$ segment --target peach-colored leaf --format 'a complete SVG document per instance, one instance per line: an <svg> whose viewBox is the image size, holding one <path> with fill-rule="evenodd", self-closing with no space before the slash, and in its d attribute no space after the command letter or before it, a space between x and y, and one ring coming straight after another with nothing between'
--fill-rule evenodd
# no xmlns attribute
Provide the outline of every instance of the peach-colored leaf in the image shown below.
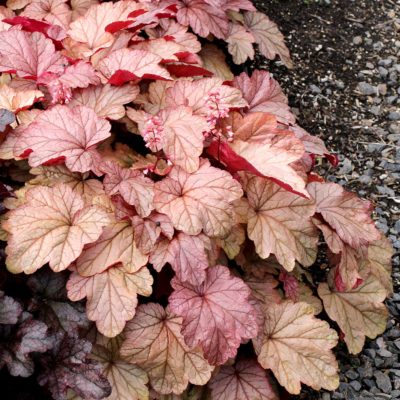
<svg viewBox="0 0 400 400"><path fill-rule="evenodd" d="M172 163L182 168L189 173L197 171L199 167L199 157L203 150L203 132L208 129L208 125L206 119L200 116L192 115L190 108L181 106L176 108L169 108L161 111L159 115L162 122L164 134L163 137L163 148L165 153Z"/></svg>
<svg viewBox="0 0 400 400"><path fill-rule="evenodd" d="M165 310L158 304L151 303L138 307L135 318L127 324L124 334L125 340L121 347L121 355L131 363L136 364L147 372L152 386L156 391L162 394L181 394L185 389L189 382L196 385L204 385L210 378L213 368L204 359L198 349L189 350L181 334L182 323L180 318Z"/></svg>
<svg viewBox="0 0 400 400"><path fill-rule="evenodd" d="M261 367L255 360L241 360L232 366L228 365L222 366L217 375L212 378L208 385L211 390L211 400L280 400L273 389L265 371Z"/></svg>
<svg viewBox="0 0 400 400"><path fill-rule="evenodd" d="M198 55L199 55L203 64L203 68L209 71L213 74L215 78L219 78L225 81L229 81L233 80L234 76L231 70L226 61L226 56L222 49L215 45L210 43L205 43L202 48Z"/></svg>
<svg viewBox="0 0 400 400"><path fill-rule="evenodd" d="M78 18L70 24L70 29L67 33L71 39L84 45L82 54L88 57L95 53L99 49L111 46L115 40L113 35L105 30L107 26L114 22L127 19L128 15L140 7L136 2L125 0L114 3L108 2L96 5L92 5L84 15Z"/></svg>
<svg viewBox="0 0 400 400"><path fill-rule="evenodd" d="M304 145L292 132L278 129L276 120L273 116L263 113L250 113L243 118L236 114L233 120L232 129L234 133L234 140L229 145L232 150L250 164L258 171L260 175L270 178L288 190L301 194L306 197L309 197L308 193L305 188L305 183L302 177L298 174L291 164L301 159L304 154Z"/></svg>
<svg viewBox="0 0 400 400"><path fill-rule="evenodd" d="M244 107L248 104L243 98L240 90L231 87L223 84L223 80L219 78L202 78L194 81L184 80L176 81L172 87L167 89L165 99L166 106L175 107L186 105L191 108L194 114L206 116L208 111L207 104L207 95L214 90L218 90L221 103L229 105L232 108L240 108ZM151 103L155 103L154 99Z"/></svg>
<svg viewBox="0 0 400 400"><path fill-rule="evenodd" d="M176 17L178 22L183 25L190 26L195 33L202 37L206 37L211 33L219 39L224 39L228 32L228 23L224 11L219 8L211 6L204 1L200 0L183 0L178 3L178 9Z"/></svg>
<svg viewBox="0 0 400 400"><path fill-rule="evenodd" d="M253 47L254 39L253 35L246 30L243 26L237 23L231 23L230 26L228 36L226 40L228 44L228 50L232 57L235 64L242 64L249 58L251 61L254 57L254 49Z"/></svg>
<svg viewBox="0 0 400 400"><path fill-rule="evenodd" d="M9 9L14 10L18 10L22 9L29 4L32 0L7 0L6 4Z"/></svg>
<svg viewBox="0 0 400 400"><path fill-rule="evenodd" d="M114 337L122 331L126 323L134 317L137 304L137 294L148 296L152 293L152 287L153 279L146 267L134 272L130 268L124 267L119 263L103 272L89 277L82 277L76 271L71 275L67 285L68 297L75 302L87 297L86 309L89 320L96 321L97 330L107 337Z"/></svg>
<svg viewBox="0 0 400 400"><path fill-rule="evenodd" d="M203 230L208 236L224 236L228 234L234 222L232 218L233 214L233 202L241 197L243 193L240 184L226 172L211 166L208 160L202 160L199 168L196 172L189 174L179 167L174 167L166 178L155 184L155 190L154 205L156 210L167 215L173 223L175 228L191 235L197 235Z"/></svg>
<svg viewBox="0 0 400 400"><path fill-rule="evenodd" d="M362 260L360 267L360 273L365 278L372 274L385 288L389 296L393 293L393 285L391 277L392 273L392 264L391 259L394 253L394 250L391 242L387 237L382 236L381 240L370 243L367 249L367 254L366 258Z"/></svg>
<svg viewBox="0 0 400 400"><path fill-rule="evenodd" d="M44 20L54 25L58 25L64 28L64 29L68 29L69 24L71 20L71 15L72 13L70 7L66 4L68 0L32 0L30 4L25 8L21 15L37 20Z"/></svg>
<svg viewBox="0 0 400 400"><path fill-rule="evenodd" d="M83 197L65 184L60 184L52 188L39 186L30 190L26 193L26 202L22 205L9 213L7 222L2 225L10 235L7 248L7 268L14 273L24 272L32 273L47 263L56 272L66 269L81 253L85 244L91 243L97 240L101 234L102 228L110 222L107 214L102 208L95 206L85 206Z"/></svg>
<svg viewBox="0 0 400 400"><path fill-rule="evenodd" d="M342 292L332 291L326 283L321 283L318 288L318 293L323 301L325 311L332 320L336 321L343 332L345 341L350 353L355 354L359 353L362 349L364 345L366 336L372 339L385 331L388 312L383 302L386 297L386 290L374 276L370 276L363 284L354 289Z"/></svg>
<svg viewBox="0 0 400 400"><path fill-rule="evenodd" d="M205 281L200 286L182 282L176 277L170 282L174 290L169 299L169 304L172 311L183 318L183 324L182 333L187 344L191 347L200 345L203 350L205 358L213 365L223 364L231 357L235 357L238 348L242 340L252 338L257 335L257 327L255 310L249 302L250 290L242 280L231 275L227 267L220 265L207 269Z"/></svg>
<svg viewBox="0 0 400 400"><path fill-rule="evenodd" d="M46 72L53 73L62 73L64 69L63 65L66 61L60 53L55 51L54 43L45 37L42 33L36 32L31 33L19 30L0 31L0 72L14 72L20 77L38 77Z"/></svg>
<svg viewBox="0 0 400 400"><path fill-rule="evenodd" d="M318 234L310 219L315 211L315 206L312 201L286 191L268 179L246 175L244 179L244 188L246 192L249 205L249 211L247 231L250 239L254 241L257 253L264 259L268 258L271 253L275 255L279 263L289 271L293 270L296 260L306 267L312 265L316 258Z"/></svg>
<svg viewBox="0 0 400 400"><path fill-rule="evenodd" d="M29 150L33 151L29 154L29 162L31 166L37 166L55 160L64 160L67 167L74 172L86 172L90 170L97 171L98 164L100 156L96 148L97 144L111 135L110 130L111 126L109 122L104 119L99 118L93 110L84 106L77 106L71 109L67 106L62 105L58 105L41 113L22 133L14 149L15 155L20 155Z"/></svg>
<svg viewBox="0 0 400 400"><path fill-rule="evenodd" d="M233 259L239 254L241 247L245 240L245 231L242 225L235 225L229 235L223 238L218 238L217 243L225 252L229 259Z"/></svg>
<svg viewBox="0 0 400 400"><path fill-rule="evenodd" d="M171 79L168 71L158 64L163 60L159 56L143 50L135 50L123 48L113 52L99 62L97 68L108 80L110 84L120 85L128 81L148 78L155 79L162 79L167 80Z"/></svg>
<svg viewBox="0 0 400 400"><path fill-rule="evenodd" d="M356 194L350 192L346 192L340 185L333 183L325 183L313 182L307 186L308 191L316 203L316 212L321 214L324 220L334 229L341 239L352 247L357 248L364 244L380 239L380 234L370 216L371 205L368 201L358 198Z"/></svg>
<svg viewBox="0 0 400 400"><path fill-rule="evenodd" d="M0 87L0 109L6 109L15 113L28 108L44 96L42 92L38 90L26 90L18 91L9 86L3 83Z"/></svg>
<svg viewBox="0 0 400 400"><path fill-rule="evenodd" d="M277 288L279 282L270 274L266 274L261 278L255 276L251 274L246 274L244 278L244 282L249 286L252 292L252 296L263 305L267 305L271 303L281 303L282 297Z"/></svg>
<svg viewBox="0 0 400 400"><path fill-rule="evenodd" d="M233 83L234 87L240 89L248 103L250 112L263 112L275 115L280 122L293 124L295 121L295 116L291 113L287 98L283 92L279 84L268 71L262 70L255 70L250 77L244 72L234 78Z"/></svg>
<svg viewBox="0 0 400 400"><path fill-rule="evenodd" d="M306 303L293 303L289 300L278 304L270 304L264 308L265 317L264 328L262 334L262 345L258 355L258 360L263 368L271 369L278 381L290 394L299 394L302 382L316 390L324 389L333 390L339 386L338 366L335 357L331 350L337 343L338 338L336 333L333 329L329 328L329 324L314 317L314 310L312 306Z"/></svg>
<svg viewBox="0 0 400 400"><path fill-rule="evenodd" d="M149 400L149 390L147 386L148 380L147 373L137 366L129 363L122 359L119 353L119 349L122 342L121 336L113 339L107 339L101 336L94 346L91 353L91 357L100 362L103 367L103 373L109 381L113 390L111 394L106 400Z"/></svg>
<svg viewBox="0 0 400 400"><path fill-rule="evenodd" d="M259 45L259 49L262 54L269 59L273 60L277 54L288 68L292 68L293 64L288 49L285 44L283 35L279 30L276 24L269 19L265 14L257 11L253 12L249 11L244 14L244 21L247 28L253 35L257 44Z"/></svg>
<svg viewBox="0 0 400 400"><path fill-rule="evenodd" d="M0 6L0 31L7 31L10 29L11 25L3 21L5 19L11 18L15 17L15 14L10 7L8 7Z"/></svg>
<svg viewBox="0 0 400 400"><path fill-rule="evenodd" d="M77 270L81 276L90 276L104 272L110 267L120 262L134 272L138 270L147 263L148 257L141 253L135 245L134 236L134 230L129 221L120 221L109 225L103 231L97 241L85 247L82 253L76 262Z"/></svg>
<svg viewBox="0 0 400 400"><path fill-rule="evenodd" d="M310 304L313 307L314 311L314 315L316 315L320 314L323 310L323 308L321 300L313 294L312 290L307 284L300 282L299 283L298 293L299 295L298 301L303 302Z"/></svg>
<svg viewBox="0 0 400 400"><path fill-rule="evenodd" d="M107 194L111 196L119 193L128 204L135 206L136 210L140 216L144 217L149 216L153 208L154 188L154 184L152 180L144 176L141 171L127 168L123 168L116 163L108 161L108 162L102 164L101 169L106 174L103 183Z"/></svg>
<svg viewBox="0 0 400 400"><path fill-rule="evenodd" d="M160 271L163 266L167 263L171 265L180 281L187 282L197 285L201 284L205 280L206 276L205 270L208 268L208 260L203 241L199 236L190 236L181 232L171 241L164 239L159 242L152 253L149 260L157 271Z"/></svg>
<svg viewBox="0 0 400 400"><path fill-rule="evenodd" d="M77 105L83 105L92 108L99 117L117 120L125 116L125 110L124 105L133 101L139 93L139 87L136 85L127 84L122 86L112 86L107 84L105 85L91 86L85 89L78 89L73 92L73 96L68 106L73 107Z"/></svg>

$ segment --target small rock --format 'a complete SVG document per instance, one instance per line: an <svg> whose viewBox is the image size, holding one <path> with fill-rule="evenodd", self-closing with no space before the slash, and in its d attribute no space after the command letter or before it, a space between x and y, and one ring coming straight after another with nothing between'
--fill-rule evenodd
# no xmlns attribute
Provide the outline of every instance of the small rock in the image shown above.
<svg viewBox="0 0 400 400"><path fill-rule="evenodd" d="M377 88L366 82L361 82L357 85L357 90L363 95L367 95L365 96L377 94Z"/></svg>
<svg viewBox="0 0 400 400"><path fill-rule="evenodd" d="M381 371L375 371L374 375L376 380L377 387L383 391L385 393L390 393L392 389L392 384L390 379L388 375L385 374Z"/></svg>
<svg viewBox="0 0 400 400"><path fill-rule="evenodd" d="M338 171L338 175L344 175L348 174L353 170L353 166L350 160L351 159L345 158L342 163L342 165Z"/></svg>
<svg viewBox="0 0 400 400"><path fill-rule="evenodd" d="M381 357L388 358L393 356L393 354L391 352L386 349L380 349L379 351L378 349L378 353Z"/></svg>
<svg viewBox="0 0 400 400"><path fill-rule="evenodd" d="M311 92L314 94L319 94L321 93L321 89L317 86L313 84L311 84L310 87Z"/></svg>
<svg viewBox="0 0 400 400"><path fill-rule="evenodd" d="M394 228L397 233L400 233L400 220L399 220L394 224ZM399 344L399 350L400 348L400 342ZM397 341L395 344L397 345Z"/></svg>
<svg viewBox="0 0 400 400"><path fill-rule="evenodd" d="M389 132L392 134L400 134L400 124L392 123L391 123L389 127Z"/></svg>
<svg viewBox="0 0 400 400"><path fill-rule="evenodd" d="M359 376L359 375L355 370L351 369L349 370L345 373L346 377L350 379L351 380L356 380Z"/></svg>
<svg viewBox="0 0 400 400"><path fill-rule="evenodd" d="M361 388L362 386L360 382L354 380L350 382L350 386L355 390L358 392Z"/></svg>
<svg viewBox="0 0 400 400"><path fill-rule="evenodd" d="M389 67L393 64L393 60L389 58L385 59L381 59L378 63L379 66L388 67Z"/></svg>
<svg viewBox="0 0 400 400"><path fill-rule="evenodd" d="M363 41L362 37L360 36L355 36L353 39L353 44L358 45L362 43Z"/></svg>
<svg viewBox="0 0 400 400"><path fill-rule="evenodd" d="M331 400L331 396L330 393L323 393L322 396L322 400Z"/></svg>
<svg viewBox="0 0 400 400"><path fill-rule="evenodd" d="M394 111L396 112L390 112L388 116L389 120L393 121L397 121L400 120L400 112Z"/></svg>
<svg viewBox="0 0 400 400"><path fill-rule="evenodd" d="M376 116L379 116L381 113L381 107L379 106L372 106L369 110L370 113Z"/></svg>
<svg viewBox="0 0 400 400"><path fill-rule="evenodd" d="M379 70L380 77L384 79L385 78L388 76L389 72L387 69L381 66L377 69Z"/></svg>
<svg viewBox="0 0 400 400"><path fill-rule="evenodd" d="M370 69L374 69L375 67L373 66L375 65L370 62L367 62L366 65L367 68Z"/></svg>

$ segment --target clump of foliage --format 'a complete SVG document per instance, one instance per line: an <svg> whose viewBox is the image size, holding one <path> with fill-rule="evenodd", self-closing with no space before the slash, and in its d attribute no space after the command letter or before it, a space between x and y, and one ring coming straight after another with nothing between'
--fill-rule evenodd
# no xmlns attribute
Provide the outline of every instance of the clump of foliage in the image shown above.
<svg viewBox="0 0 400 400"><path fill-rule="evenodd" d="M278 84L266 70L234 77L225 59L225 53L212 43L213 39L225 40L232 61L239 64L254 57L254 42L261 53L272 60L277 54L289 68L292 64L282 36L274 23L245 0L187 0L98 2L94 0L10 0L1 8L0 51L1 184L3 257L8 271L1 270L0 321L0 366L14 376L33 377L56 399L279 399L279 390L272 377L291 394L300 393L301 384L332 390L338 386L338 368L333 351L339 336L327 321L334 321L351 354L360 352L366 337L373 338L384 331L387 313L383 301L392 290L390 274L391 246L371 221L371 204L312 172L315 158L336 162L320 140L299 127ZM316 256L327 253L330 266L322 267Z"/></svg>

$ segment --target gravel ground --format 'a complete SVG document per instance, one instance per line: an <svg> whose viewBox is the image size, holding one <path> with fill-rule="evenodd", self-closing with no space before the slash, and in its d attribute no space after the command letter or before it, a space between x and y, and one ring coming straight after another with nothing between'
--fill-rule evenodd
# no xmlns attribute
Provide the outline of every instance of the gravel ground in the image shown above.
<svg viewBox="0 0 400 400"><path fill-rule="evenodd" d="M337 351L341 372L341 383L339 389L333 393L317 393L305 388L299 398L308 400L351 399L400 399L400 207L400 0L271 0L267 2L255 1L257 7L278 23L285 35L296 67L289 72L279 63L268 62L260 57L255 62L248 65L248 69L265 67L272 72L285 90L302 126L310 132L324 139L329 149L340 154L340 164L336 170L324 163L319 167L322 174L373 202L376 208L374 216L377 225L393 242L396 252L393 261L393 276L396 294L386 302L391 314L385 334L375 340L368 340L364 351L356 356L350 356L344 346L340 345Z"/></svg>

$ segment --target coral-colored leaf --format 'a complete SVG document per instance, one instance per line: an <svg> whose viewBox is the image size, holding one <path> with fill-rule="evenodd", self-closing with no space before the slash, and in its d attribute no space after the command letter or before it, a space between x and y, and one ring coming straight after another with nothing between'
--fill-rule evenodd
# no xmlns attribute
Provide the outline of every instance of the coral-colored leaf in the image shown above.
<svg viewBox="0 0 400 400"><path fill-rule="evenodd" d="M253 166L261 175L272 179L286 189L304 196L309 197L308 193L305 188L305 183L303 179L295 170L291 164L300 159L304 154L304 146L300 140L296 138L293 132L277 129L276 119L271 115L263 113L253 113L246 115L243 119L239 114L234 115L232 122L232 130L234 133L234 141L228 144L234 152ZM235 169L235 163L228 158L223 162Z"/></svg>
<svg viewBox="0 0 400 400"><path fill-rule="evenodd" d="M147 387L148 379L147 374L140 368L127 362L120 357L119 350L122 341L120 337L117 338L108 340L104 338L99 338L92 351L92 357L101 363L104 374L109 381L113 390L110 396L105 399L109 400L149 400L149 391Z"/></svg>
<svg viewBox="0 0 400 400"><path fill-rule="evenodd" d="M178 22L183 25L189 25L195 33L203 37L207 37L211 33L219 39L224 39L228 32L228 20L223 10L211 6L204 1L200 0L183 0L178 3L178 10L176 16Z"/></svg>
<svg viewBox="0 0 400 400"><path fill-rule="evenodd" d="M230 230L234 222L232 218L233 212L232 202L240 198L243 193L239 183L226 172L211 166L207 160L201 160L199 171L189 174L178 167L174 167L166 178L155 184L155 190L154 205L156 210L167 215L171 220L176 228L190 235L197 235L203 230L209 236L225 236Z"/></svg>
<svg viewBox="0 0 400 400"><path fill-rule="evenodd" d="M257 400L278 400L278 396L273 389L265 371L260 366L255 360L240 360L233 366L226 365L221 368L216 376L214 376L208 384L211 390L211 400Z"/></svg>
<svg viewBox="0 0 400 400"><path fill-rule="evenodd" d="M134 236L134 230L129 221L121 221L109 225L104 229L97 241L85 247L82 253L76 262L77 270L81 276L90 276L104 272L110 267L118 263L121 263L133 272L138 270L147 263L148 257L141 253L135 245Z"/></svg>
<svg viewBox="0 0 400 400"><path fill-rule="evenodd" d="M205 270L208 268L208 259L204 247L204 241L198 236L190 236L181 232L171 241L165 239L160 241L152 253L149 261L153 264L154 268L158 271L167 263L171 265L180 281L184 282L188 282L194 285L199 285L205 280L206 276Z"/></svg>
<svg viewBox="0 0 400 400"><path fill-rule="evenodd" d="M82 44L82 54L88 58L98 50L102 48L110 47L115 40L113 35L105 30L106 27L115 21L126 20L129 14L140 6L135 2L125 0L114 3L108 2L91 6L84 15L78 18L70 24L70 29L68 32L69 37Z"/></svg>
<svg viewBox="0 0 400 400"><path fill-rule="evenodd" d="M226 40L228 44L228 50L232 57L235 64L242 64L249 58L251 61L254 57L254 47L253 49L254 38L252 34L246 31L246 29L241 25L237 23L235 24L231 23L227 39Z"/></svg>
<svg viewBox="0 0 400 400"><path fill-rule="evenodd" d="M38 90L26 90L18 91L9 86L3 83L0 87L0 108L8 110L14 113L18 113L20 111L30 107L37 101L44 96L42 92Z"/></svg>
<svg viewBox="0 0 400 400"><path fill-rule="evenodd" d="M169 73L162 67L158 64L163 60L159 56L143 50L135 50L123 48L113 52L108 56L102 59L98 64L97 68L108 80L112 85L121 85L126 82L133 80L144 79L158 79L167 80L171 79Z"/></svg>
<svg viewBox="0 0 400 400"><path fill-rule="evenodd" d="M299 299L299 282L296 278L296 277L291 274L290 274L285 271L281 271L279 275L279 279L283 284L284 289L285 293L285 296L290 299L294 302L297 302Z"/></svg>
<svg viewBox="0 0 400 400"><path fill-rule="evenodd" d="M283 35L279 30L276 24L269 19L265 14L257 11L253 12L249 11L244 14L244 19L245 25L253 35L257 44L259 45L260 52L266 57L273 60L277 54L280 57L282 61L288 68L292 68L293 64L290 58L289 51L285 44Z"/></svg>
<svg viewBox="0 0 400 400"><path fill-rule="evenodd" d="M125 340L121 347L121 355L132 363L136 364L147 372L152 386L156 391L162 394L181 394L185 389L189 382L198 385L203 385L210 379L212 368L204 359L198 349L189 350L180 332L182 327L181 319L165 310L158 304L151 303L139 306L133 320L128 323L124 333Z"/></svg>
<svg viewBox="0 0 400 400"><path fill-rule="evenodd" d="M248 300L250 290L241 279L231 276L228 268L221 266L216 266L208 269L205 281L199 285L193 285L181 282L178 278L174 278L171 283L174 291L169 298L170 310L183 317L183 326L182 333L187 344L192 347L200 345L204 352L205 358L212 364L217 365L225 363L229 357L235 357L238 347L243 339L249 339L256 336L257 330L255 311Z"/></svg>
<svg viewBox="0 0 400 400"><path fill-rule="evenodd" d="M255 70L250 77L244 72L234 78L233 83L234 86L242 91L244 97L248 103L250 112L263 112L275 115L280 122L287 123L295 123L295 116L291 113L287 98L278 83L268 71L260 70Z"/></svg>
<svg viewBox="0 0 400 400"><path fill-rule="evenodd" d="M86 172L90 170L97 171L100 156L96 149L96 144L110 136L110 129L111 125L106 120L99 118L93 110L84 106L77 106L72 109L66 106L58 105L40 114L22 133L14 149L15 155L20 155L28 150L32 151L29 156L29 162L31 166L38 166L56 159L65 159L66 166L73 172Z"/></svg>
<svg viewBox="0 0 400 400"><path fill-rule="evenodd" d="M244 185L249 205L248 224L247 230L249 238L254 241L257 253L263 258L267 258L272 252L277 258L279 263L289 271L293 270L296 260L305 266L312 265L316 258L318 234L310 219L316 210L313 202L286 191L274 183L264 178L245 176Z"/></svg>
<svg viewBox="0 0 400 400"><path fill-rule="evenodd" d="M373 339L378 335L384 332L388 313L386 308L383 302L386 297L386 290L375 277L371 276L360 286L355 289L343 292L333 291L325 283L321 283L318 288L318 294L322 298L325 310L330 318L337 322L344 335L344 339L351 354L356 354L360 352L365 342L365 336Z"/></svg>
<svg viewBox="0 0 400 400"><path fill-rule="evenodd" d="M91 86L85 89L79 89L73 92L72 100L67 104L70 106L83 105L92 108L96 113L100 117L117 120L125 116L125 110L124 105L133 101L139 93L139 87L136 85L127 84L122 86L112 86L107 84L105 85Z"/></svg>
<svg viewBox="0 0 400 400"><path fill-rule="evenodd" d="M81 253L85 244L96 241L99 237L103 227L109 223L109 218L104 210L96 206L86 207L82 196L75 192L68 186L63 183L52 188L39 186L28 191L26 195L26 202L21 206L10 212L8 220L2 225L10 234L7 249L7 268L14 273L22 272L32 273L47 263L56 272L66 269Z"/></svg>
<svg viewBox="0 0 400 400"><path fill-rule="evenodd" d="M153 208L154 188L154 184L152 180L144 176L141 171L121 167L117 164L112 162L106 162L101 166L101 170L106 173L103 183L107 194L111 196L119 193L128 204L135 206L136 210L140 216L144 217L149 216Z"/></svg>
<svg viewBox="0 0 400 400"><path fill-rule="evenodd" d="M53 73L62 73L64 69L63 65L65 61L64 57L59 53L55 51L55 47L51 40L46 38L42 33L37 32L31 33L18 30L4 31L0 33L0 72L13 72L22 77L38 77L46 72Z"/></svg>
<svg viewBox="0 0 400 400"><path fill-rule="evenodd" d="M323 183L313 182L307 186L308 191L315 201L316 205L316 212L321 214L324 220L334 229L341 239L352 247L357 248L364 244L380 239L380 234L370 216L370 212L371 206L369 202L358 198L356 194L350 192L346 192L340 185L332 183Z"/></svg>
<svg viewBox="0 0 400 400"><path fill-rule="evenodd" d="M58 25L66 29L67 29L71 20L71 10L67 4L66 5L67 0L33 0L24 10L21 14L23 16L38 20L45 20L51 24Z"/></svg>
<svg viewBox="0 0 400 400"><path fill-rule="evenodd" d="M317 390L324 388L331 391L339 386L338 366L334 355L330 349L336 345L338 338L336 332L330 328L327 322L319 320L313 316L314 311L313 307L305 303L293 303L288 301L278 304L270 304L264 308L265 317L264 328L262 334L262 345L258 355L258 361L264 368L271 369L281 385L291 394L299 394L302 382Z"/></svg>
<svg viewBox="0 0 400 400"><path fill-rule="evenodd" d="M84 277L75 271L71 276L67 284L68 296L72 301L77 301L87 297L87 302L86 306L88 318L96 323L97 329L104 335L108 337L114 337L122 331L127 321L131 320L135 314L137 303L137 294L148 296L151 294L153 280L146 266L136 272L133 268L122 267L121 263L100 273L89 277Z"/></svg>

